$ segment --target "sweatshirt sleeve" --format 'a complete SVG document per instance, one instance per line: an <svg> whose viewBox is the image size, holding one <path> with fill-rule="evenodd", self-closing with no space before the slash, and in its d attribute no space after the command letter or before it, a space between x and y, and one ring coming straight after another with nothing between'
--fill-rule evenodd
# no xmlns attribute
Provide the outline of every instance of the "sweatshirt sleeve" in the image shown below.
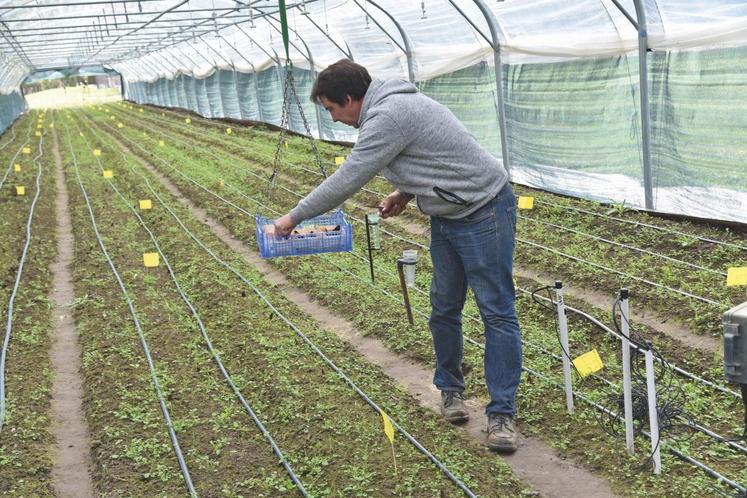
<svg viewBox="0 0 747 498"><path fill-rule="evenodd" d="M305 220L322 214L338 206L354 194L392 161L406 147L406 140L400 128L394 120L384 114L378 114L368 118L362 128L357 141L351 153L340 168L325 180L297 204L290 212L291 219L297 224Z"/></svg>

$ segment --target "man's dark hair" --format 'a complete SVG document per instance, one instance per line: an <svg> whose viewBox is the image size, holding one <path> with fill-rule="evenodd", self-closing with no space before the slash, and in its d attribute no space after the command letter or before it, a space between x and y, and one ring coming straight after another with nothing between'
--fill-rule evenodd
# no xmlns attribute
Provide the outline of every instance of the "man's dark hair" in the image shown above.
<svg viewBox="0 0 747 498"><path fill-rule="evenodd" d="M314 103L321 103L319 98L323 97L340 105L344 105L348 94L355 100L362 100L366 93L371 82L371 78L366 68L347 59L342 59L329 66L320 73L314 84L310 98Z"/></svg>

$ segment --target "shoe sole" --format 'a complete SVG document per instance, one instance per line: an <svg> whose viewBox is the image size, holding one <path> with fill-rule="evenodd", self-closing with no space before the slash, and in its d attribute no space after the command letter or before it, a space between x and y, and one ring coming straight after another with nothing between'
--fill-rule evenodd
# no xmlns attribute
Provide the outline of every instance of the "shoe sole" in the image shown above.
<svg viewBox="0 0 747 498"><path fill-rule="evenodd" d="M517 445L509 443L502 444L487 444L488 448L493 451L501 453L514 453L517 449Z"/></svg>
<svg viewBox="0 0 747 498"><path fill-rule="evenodd" d="M469 421L469 415L463 415L465 416L460 416L448 417L444 416L444 419L449 422L453 424L461 424L465 423Z"/></svg>

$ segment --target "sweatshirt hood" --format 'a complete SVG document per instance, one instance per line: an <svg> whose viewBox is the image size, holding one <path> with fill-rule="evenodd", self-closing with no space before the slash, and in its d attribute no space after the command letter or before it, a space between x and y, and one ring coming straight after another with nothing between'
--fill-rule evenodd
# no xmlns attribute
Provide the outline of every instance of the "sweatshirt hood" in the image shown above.
<svg viewBox="0 0 747 498"><path fill-rule="evenodd" d="M374 79L370 84L362 103L360 115L358 121L360 126L366 120L369 110L382 100L389 96L396 94L418 93L418 88L411 83L403 80L384 80Z"/></svg>

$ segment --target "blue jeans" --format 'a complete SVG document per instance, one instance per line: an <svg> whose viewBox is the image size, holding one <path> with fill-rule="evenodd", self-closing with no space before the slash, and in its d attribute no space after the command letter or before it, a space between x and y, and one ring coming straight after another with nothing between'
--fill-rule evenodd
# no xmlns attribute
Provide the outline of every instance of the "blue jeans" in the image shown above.
<svg viewBox="0 0 747 498"><path fill-rule="evenodd" d="M508 183L496 197L471 215L457 220L431 217L431 255L434 271L430 294L432 310L429 322L436 356L435 386L442 391L464 391L465 385L461 367L463 356L462 312L468 285L473 290L485 330L485 350L484 361L485 379L491 400L486 409L487 414L509 414L513 416L515 412L515 396L520 380L522 360L521 336L515 310L515 294L512 271L512 264L515 241L516 203L512 189Z"/></svg>

